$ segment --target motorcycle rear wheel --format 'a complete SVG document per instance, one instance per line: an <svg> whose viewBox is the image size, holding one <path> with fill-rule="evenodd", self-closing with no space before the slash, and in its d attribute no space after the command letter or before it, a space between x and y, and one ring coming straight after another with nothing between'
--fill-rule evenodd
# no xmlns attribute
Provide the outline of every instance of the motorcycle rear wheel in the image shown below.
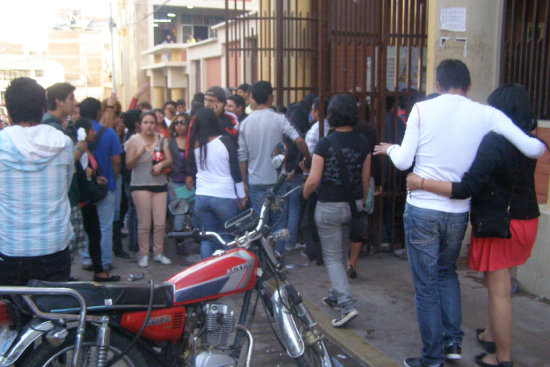
<svg viewBox="0 0 550 367"><path fill-rule="evenodd" d="M75 337L75 332L71 331L63 343L57 347L53 347L49 342L44 340L38 347L29 354L22 365L26 367L45 367L70 366L73 356ZM93 333L88 330L81 345L78 367L95 367L97 364L97 357L98 347ZM145 367L149 366L139 351L134 346L128 353L113 365L113 367ZM130 340L116 332L112 331L108 348L107 357L107 361L125 350L129 344Z"/></svg>

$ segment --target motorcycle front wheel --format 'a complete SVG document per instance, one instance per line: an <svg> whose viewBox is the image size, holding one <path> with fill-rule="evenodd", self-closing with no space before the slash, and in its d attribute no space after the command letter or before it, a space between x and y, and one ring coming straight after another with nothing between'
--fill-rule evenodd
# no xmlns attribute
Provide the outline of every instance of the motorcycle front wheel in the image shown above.
<svg viewBox="0 0 550 367"><path fill-rule="evenodd" d="M35 349L29 354L22 365L26 367L48 367L71 366L74 350L75 332L71 331L63 343L57 347L53 347L49 342L45 340ZM78 367L95 367L98 363L98 348L94 335L87 330L81 346L79 358L77 364ZM133 346L129 352L113 365L113 367L147 367L148 365L141 353ZM107 361L124 351L130 343L129 339L113 331L110 336L110 342L107 353Z"/></svg>
<svg viewBox="0 0 550 367"><path fill-rule="evenodd" d="M332 365L330 357L325 345L324 340L320 338L306 325L302 321L296 314L296 312L293 312L293 318L299 332L304 342L305 348L304 352L301 356L294 359L296 363L299 367L331 367Z"/></svg>

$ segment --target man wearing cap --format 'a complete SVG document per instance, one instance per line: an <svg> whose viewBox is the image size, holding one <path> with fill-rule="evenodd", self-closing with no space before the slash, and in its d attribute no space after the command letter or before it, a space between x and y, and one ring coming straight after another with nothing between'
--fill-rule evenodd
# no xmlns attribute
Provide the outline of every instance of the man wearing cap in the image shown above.
<svg viewBox="0 0 550 367"><path fill-rule="evenodd" d="M236 145L238 145L238 140L237 140L239 125L239 121L236 115L230 112L225 111L224 109L226 101L226 95L223 89L218 86L213 86L208 89L205 94L204 103L205 107L213 110L219 118L222 134L229 136L233 139Z"/></svg>

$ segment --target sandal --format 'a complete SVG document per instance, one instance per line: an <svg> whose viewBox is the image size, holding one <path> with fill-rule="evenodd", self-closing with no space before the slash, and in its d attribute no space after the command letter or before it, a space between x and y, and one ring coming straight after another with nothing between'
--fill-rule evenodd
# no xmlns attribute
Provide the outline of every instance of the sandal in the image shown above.
<svg viewBox="0 0 550 367"><path fill-rule="evenodd" d="M486 362L483 361L483 358L489 353L483 353L476 356L475 359L476 364L477 364L482 367L513 367L513 362L511 361L499 361L496 357L498 364L490 364Z"/></svg>
<svg viewBox="0 0 550 367"><path fill-rule="evenodd" d="M482 346L485 351L492 354L496 352L496 346L495 342L487 341L480 339L480 335L484 333L487 330L484 328L482 329L476 329L476 338L479 344Z"/></svg>

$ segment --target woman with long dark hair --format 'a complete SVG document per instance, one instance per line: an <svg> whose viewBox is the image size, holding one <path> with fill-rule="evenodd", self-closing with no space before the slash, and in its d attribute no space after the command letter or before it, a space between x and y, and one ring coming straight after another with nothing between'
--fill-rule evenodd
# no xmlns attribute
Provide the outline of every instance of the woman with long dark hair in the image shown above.
<svg viewBox="0 0 550 367"><path fill-rule="evenodd" d="M246 205L246 198L237 156L237 147L231 138L223 137L217 116L212 110L205 108L200 108L194 117L193 126L190 134L197 172L196 176L195 211L204 229L208 231L223 232L225 222L236 215ZM222 248L216 241L202 240L200 250L202 259L209 257L216 250Z"/></svg>
<svg viewBox="0 0 550 367"><path fill-rule="evenodd" d="M510 268L523 264L529 257L536 238L539 213L539 209L535 191L534 176L536 160L525 156L501 135L491 132L483 138L471 167L464 175L461 182L444 182L426 179L414 174L407 176L408 190L423 190L457 199L465 199L471 196L471 219L473 230L468 256L468 266L473 270L484 272L488 290L488 323L486 329L477 329L477 340L487 352L476 356L476 363L483 367L511 367L511 331L512 321ZM533 117L528 92L519 84L507 84L496 89L488 98L488 104L504 112L519 128L528 133L536 128L536 121ZM509 226L512 238L488 237L475 237L480 224L508 210L511 218Z"/></svg>
<svg viewBox="0 0 550 367"><path fill-rule="evenodd" d="M172 156L173 164L172 169L169 174L168 189L168 194L169 202L177 199L177 190L185 186L190 191L194 186L193 178L195 174L194 170L195 164L189 157L186 157L187 135L189 124L191 119L187 113L183 112L176 115L170 128L170 133L169 148ZM183 230L184 224L184 215L176 215L174 219L174 230L179 231Z"/></svg>

